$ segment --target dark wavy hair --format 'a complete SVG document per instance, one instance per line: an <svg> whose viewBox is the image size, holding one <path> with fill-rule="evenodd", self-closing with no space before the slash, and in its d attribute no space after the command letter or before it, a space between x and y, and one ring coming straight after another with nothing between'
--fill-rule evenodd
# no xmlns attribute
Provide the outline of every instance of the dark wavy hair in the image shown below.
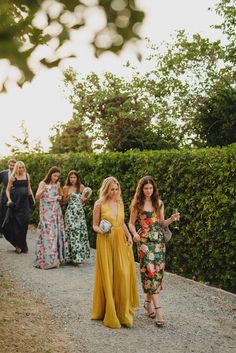
<svg viewBox="0 0 236 353"><path fill-rule="evenodd" d="M61 171L60 168L59 168L55 166L54 166L50 168L47 174L43 180L46 184L49 184L50 183L52 174L56 173L60 173L61 175Z"/></svg>
<svg viewBox="0 0 236 353"><path fill-rule="evenodd" d="M145 196L143 190L144 186L148 184L152 184L153 188L153 192L151 196L152 205L155 211L158 213L160 208L159 205L159 195L158 190L154 181L152 177L148 175L141 178L138 183L135 194L131 203L130 209L138 212L136 213L138 214L142 213L144 204Z"/></svg>
<svg viewBox="0 0 236 353"><path fill-rule="evenodd" d="M65 182L65 186L70 186L72 185L70 181L70 177L71 175L75 175L77 177L77 181L75 185L77 189L77 191L80 191L81 182L78 172L74 170L72 170L68 173L67 178Z"/></svg>

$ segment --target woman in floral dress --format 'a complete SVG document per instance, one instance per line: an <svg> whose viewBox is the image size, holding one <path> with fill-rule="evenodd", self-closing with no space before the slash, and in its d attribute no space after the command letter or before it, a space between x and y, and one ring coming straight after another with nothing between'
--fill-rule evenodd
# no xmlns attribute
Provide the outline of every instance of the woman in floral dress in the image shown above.
<svg viewBox="0 0 236 353"><path fill-rule="evenodd" d="M84 210L82 204L86 201L81 196L84 186L80 183L80 179L78 173L73 170L69 172L63 191L64 198L63 196L64 203L68 203L68 205L65 214L65 231L67 248L66 255L66 262L71 263L75 265L80 264L86 259L90 257L90 250L86 220Z"/></svg>
<svg viewBox="0 0 236 353"><path fill-rule="evenodd" d="M57 267L65 261L65 240L64 225L60 203L59 201L62 200L62 192L60 187L59 178L61 173L59 167L52 167L44 179L40 182L35 198L40 200L40 219L37 230L36 247L36 255L35 268L48 269Z"/></svg>
<svg viewBox="0 0 236 353"><path fill-rule="evenodd" d="M146 299L144 305L149 317L157 319L155 322L158 327L162 327L165 324L160 311L159 294L162 289L162 282L165 266L165 252L166 250L164 238L161 228L166 226L179 219L179 213L174 214L166 220L164 220L164 207L163 203L159 198L158 191L153 179L149 176L145 176L139 180L134 197L131 204L131 212L129 226L130 230L133 235L133 240L138 243L138 254L140 265L141 280L144 293L146 293ZM135 227L136 220L138 220L140 228L137 232ZM155 311L152 311L151 301L153 302Z"/></svg>

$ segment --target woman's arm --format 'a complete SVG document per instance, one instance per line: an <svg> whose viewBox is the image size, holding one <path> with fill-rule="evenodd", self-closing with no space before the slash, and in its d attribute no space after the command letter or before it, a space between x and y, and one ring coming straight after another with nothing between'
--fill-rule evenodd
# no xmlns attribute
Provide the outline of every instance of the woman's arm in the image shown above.
<svg viewBox="0 0 236 353"><path fill-rule="evenodd" d="M161 200L159 205L160 207L160 223L162 227L166 227L168 226L175 221L179 221L180 217L180 214L178 213L172 214L169 218L165 220L164 211L164 205L162 201Z"/></svg>
<svg viewBox="0 0 236 353"><path fill-rule="evenodd" d="M35 197L37 199L41 199L45 191L46 192L47 190L47 186L44 181L41 181L39 184Z"/></svg>
<svg viewBox="0 0 236 353"><path fill-rule="evenodd" d="M134 242L138 242L140 239L140 237L136 230L135 226L135 222L137 218L137 210L136 212L133 208L131 211L129 223L129 227L131 234L132 232Z"/></svg>
<svg viewBox="0 0 236 353"><path fill-rule="evenodd" d="M101 202L99 202L97 201L94 206L93 213L93 230L98 233L102 233L101 229L99 227L101 215Z"/></svg>
<svg viewBox="0 0 236 353"><path fill-rule="evenodd" d="M28 195L31 195L34 203L35 205L35 200L33 192L31 187L30 176L27 172L28 182Z"/></svg>
<svg viewBox="0 0 236 353"><path fill-rule="evenodd" d="M13 185L13 177L10 177L10 178L7 185L6 192L7 202L7 206L11 201L12 203L10 195L10 191Z"/></svg>
<svg viewBox="0 0 236 353"><path fill-rule="evenodd" d="M70 195L69 191L69 187L68 186L64 186L63 189L63 201L66 205L69 201L71 193Z"/></svg>
<svg viewBox="0 0 236 353"><path fill-rule="evenodd" d="M128 228L125 223L124 223L122 227L124 231L127 238L129 244L132 245L133 245L133 242L132 237L130 233Z"/></svg>
<svg viewBox="0 0 236 353"><path fill-rule="evenodd" d="M63 200L63 191L60 185L60 184L59 180L57 183L57 187L58 195L57 200L59 201Z"/></svg>
<svg viewBox="0 0 236 353"><path fill-rule="evenodd" d="M83 184L80 184L80 188L79 192L82 193L85 187Z"/></svg>

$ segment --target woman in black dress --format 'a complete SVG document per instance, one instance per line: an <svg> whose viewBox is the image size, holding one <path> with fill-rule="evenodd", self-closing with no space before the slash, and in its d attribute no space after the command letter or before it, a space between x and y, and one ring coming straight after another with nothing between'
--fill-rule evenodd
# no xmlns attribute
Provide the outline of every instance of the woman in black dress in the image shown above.
<svg viewBox="0 0 236 353"><path fill-rule="evenodd" d="M8 183L6 190L7 202L8 210L4 224L3 233L5 237L16 249L16 253L28 253L28 248L26 238L28 228L30 204L29 203L29 195L32 195L34 201L33 191L32 191L30 181L30 177L26 170L25 165L22 161L18 161L15 165L11 176Z"/></svg>

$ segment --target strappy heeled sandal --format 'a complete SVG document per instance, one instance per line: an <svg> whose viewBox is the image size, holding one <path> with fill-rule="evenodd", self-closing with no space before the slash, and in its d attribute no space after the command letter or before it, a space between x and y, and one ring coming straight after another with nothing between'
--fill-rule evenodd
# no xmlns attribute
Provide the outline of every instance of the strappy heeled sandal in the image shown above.
<svg viewBox="0 0 236 353"><path fill-rule="evenodd" d="M144 304L144 309L147 311L148 315L148 317L152 318L153 320L156 316L156 315L154 311L149 312L147 306L145 304L147 303L151 303L151 301L149 301L145 300Z"/></svg>
<svg viewBox="0 0 236 353"><path fill-rule="evenodd" d="M156 320L155 323L156 326L161 328L161 326L162 328L165 324L164 320ZM157 312L161 307L160 306L158 307L153 308L156 310L156 313L155 318L157 316Z"/></svg>

